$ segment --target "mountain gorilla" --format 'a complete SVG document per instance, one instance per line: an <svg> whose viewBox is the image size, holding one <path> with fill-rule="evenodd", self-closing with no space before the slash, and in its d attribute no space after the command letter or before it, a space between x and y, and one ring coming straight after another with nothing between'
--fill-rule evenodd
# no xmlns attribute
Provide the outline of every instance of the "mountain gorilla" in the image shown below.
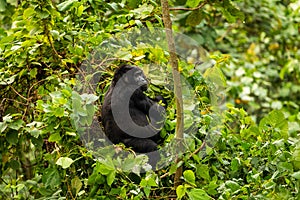
<svg viewBox="0 0 300 200"><path fill-rule="evenodd" d="M142 70L135 66L127 65L123 65L115 71L113 79L105 97L102 109L102 121L105 133L112 143L117 144L121 142L127 147L131 147L135 152L142 153L148 153L157 150L157 141L160 139L159 134L164 122L165 108L156 102L162 101L166 105L165 100L160 96L156 97L154 101L144 94L148 87L148 82Z"/></svg>

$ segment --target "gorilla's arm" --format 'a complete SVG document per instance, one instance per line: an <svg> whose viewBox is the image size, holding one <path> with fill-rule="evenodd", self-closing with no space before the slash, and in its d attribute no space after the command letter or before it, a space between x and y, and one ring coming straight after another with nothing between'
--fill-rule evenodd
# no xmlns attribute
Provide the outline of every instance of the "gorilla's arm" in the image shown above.
<svg viewBox="0 0 300 200"><path fill-rule="evenodd" d="M132 99L135 105L139 110L143 111L143 113L148 114L149 110L152 106L156 104L156 102L151 99L144 94L143 93L143 97L139 98L136 98L138 97Z"/></svg>
<svg viewBox="0 0 300 200"><path fill-rule="evenodd" d="M157 96L154 101L142 92L143 91L137 90L132 96L131 101L134 102L134 106L138 108L138 109L142 111L146 114L148 114L149 109L154 105L156 110L159 112L164 112L164 108L168 107L167 106L167 103L163 97L161 96ZM159 104L157 103L161 101L164 105L164 106L159 105Z"/></svg>

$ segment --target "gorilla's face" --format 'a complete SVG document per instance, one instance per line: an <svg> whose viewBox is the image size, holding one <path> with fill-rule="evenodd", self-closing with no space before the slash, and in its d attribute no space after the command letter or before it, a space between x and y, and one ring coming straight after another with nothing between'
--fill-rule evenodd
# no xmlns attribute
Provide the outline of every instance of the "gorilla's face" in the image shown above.
<svg viewBox="0 0 300 200"><path fill-rule="evenodd" d="M148 82L142 70L139 69L133 73L133 80L136 85L140 86L140 87L143 91L147 90L148 86Z"/></svg>
<svg viewBox="0 0 300 200"><path fill-rule="evenodd" d="M114 76L113 85L114 85L119 81L120 81L125 85L128 87L129 85L134 86L135 89L137 85L139 90L146 91L148 87L148 81L142 70L138 67L129 65L124 65L118 69Z"/></svg>

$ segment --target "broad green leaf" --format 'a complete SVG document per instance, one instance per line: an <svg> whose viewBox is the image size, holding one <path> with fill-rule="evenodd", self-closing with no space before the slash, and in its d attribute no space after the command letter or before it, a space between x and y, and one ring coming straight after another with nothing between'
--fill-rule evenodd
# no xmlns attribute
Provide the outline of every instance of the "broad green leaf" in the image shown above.
<svg viewBox="0 0 300 200"><path fill-rule="evenodd" d="M37 11L38 15L41 19L45 19L49 17L50 16L50 12L45 8L44 8L41 10Z"/></svg>
<svg viewBox="0 0 300 200"><path fill-rule="evenodd" d="M20 119L17 119L17 120L9 124L9 128L13 129L14 130L18 130L23 127L24 121ZM1 131L1 127L0 129Z"/></svg>
<svg viewBox="0 0 300 200"><path fill-rule="evenodd" d="M56 108L52 111L54 111L54 115L57 117L63 117L64 115L64 111L66 110L62 107L57 107L59 108Z"/></svg>
<svg viewBox="0 0 300 200"><path fill-rule="evenodd" d="M269 126L270 126L274 129L277 129L281 134L283 138L287 139L288 137L288 123L284 116L284 115L281 111L277 110L274 110L272 111L260 121L259 125L259 129L261 132L267 128Z"/></svg>
<svg viewBox="0 0 300 200"><path fill-rule="evenodd" d="M197 25L202 21L204 17L203 13L199 10L195 10L197 11L193 11L187 18L186 23L191 26L195 26Z"/></svg>
<svg viewBox="0 0 300 200"><path fill-rule="evenodd" d="M180 199L185 196L186 192L186 187L182 186L184 185L179 185L176 189L177 198Z"/></svg>
<svg viewBox="0 0 300 200"><path fill-rule="evenodd" d="M150 32L152 33L156 32L155 31L153 24L149 21L146 21L146 25Z"/></svg>
<svg viewBox="0 0 300 200"><path fill-rule="evenodd" d="M105 160L100 163L97 163L96 170L97 168L97 171L104 175L108 175L111 171L115 171L115 167L113 162L111 158L109 158Z"/></svg>
<svg viewBox="0 0 300 200"><path fill-rule="evenodd" d="M211 200L214 199L210 197L204 190L195 188L187 192L188 196L189 196L189 200Z"/></svg>
<svg viewBox="0 0 300 200"><path fill-rule="evenodd" d="M23 17L24 19L28 19L29 18L35 14L35 12L34 8L30 7L26 9L23 13Z"/></svg>
<svg viewBox="0 0 300 200"><path fill-rule="evenodd" d="M101 166L100 164L99 170L101 174L106 175L110 174L113 170L114 172L114 167L113 166L109 166L102 164Z"/></svg>
<svg viewBox="0 0 300 200"><path fill-rule="evenodd" d="M72 159L68 157L61 157L57 160L56 164L60 166L64 169L69 168L72 163L74 162L73 159Z"/></svg>
<svg viewBox="0 0 300 200"><path fill-rule="evenodd" d="M201 1L204 1L202 0L187 0L186 2L186 6L187 6L191 8L197 7Z"/></svg>
<svg viewBox="0 0 300 200"><path fill-rule="evenodd" d="M60 185L61 183L61 178L57 169L55 168L46 168L42 176L42 181L45 185L45 187L55 188L56 187Z"/></svg>
<svg viewBox="0 0 300 200"><path fill-rule="evenodd" d="M186 172L185 170L183 174L185 181L186 181L191 184L194 185L195 185L195 175L193 171L191 170L186 170Z"/></svg>
<svg viewBox="0 0 300 200"><path fill-rule="evenodd" d="M140 183L141 188L142 187L146 187L148 185L146 180L144 179L142 179Z"/></svg>
<svg viewBox="0 0 300 200"><path fill-rule="evenodd" d="M199 165L197 165L197 171L196 169L197 175L198 175L202 178L206 180L210 180L209 169L207 165L201 164Z"/></svg>
<svg viewBox="0 0 300 200"><path fill-rule="evenodd" d="M225 182L225 185L229 188L230 188L232 192L234 192L238 190L239 188L240 190L240 186L237 182L228 180L228 181Z"/></svg>
<svg viewBox="0 0 300 200"><path fill-rule="evenodd" d="M50 142L59 142L61 139L60 133L58 131L57 133L51 134L48 140Z"/></svg>
<svg viewBox="0 0 300 200"><path fill-rule="evenodd" d="M153 177L149 176L147 176L144 180L143 178L140 184L140 186L144 187L148 186L153 187L157 186L157 184Z"/></svg>
<svg viewBox="0 0 300 200"><path fill-rule="evenodd" d="M81 104L81 100L79 99L72 98L72 104L74 112L77 112L82 109Z"/></svg>
<svg viewBox="0 0 300 200"><path fill-rule="evenodd" d="M143 189L146 196L147 197L149 197L151 191L151 187L147 186L148 187L144 187Z"/></svg>
<svg viewBox="0 0 300 200"><path fill-rule="evenodd" d="M17 190L18 192L22 191L25 187L25 186L26 185L21 183L20 185L20 182L17 186ZM26 189L27 189L27 188L26 187Z"/></svg>
<svg viewBox="0 0 300 200"><path fill-rule="evenodd" d="M172 174L174 174L175 173L177 169L177 165L175 164L171 165L171 166L169 170L169 173Z"/></svg>
<svg viewBox="0 0 300 200"><path fill-rule="evenodd" d="M133 167L138 163L136 163L134 158L132 157L128 157L126 158L125 158L122 164L122 168L124 171L128 171L132 169L133 169Z"/></svg>
<svg viewBox="0 0 300 200"><path fill-rule="evenodd" d="M110 187L115 179L116 174L115 171L111 171L107 176L106 178L107 182L107 183Z"/></svg>
<svg viewBox="0 0 300 200"><path fill-rule="evenodd" d="M148 186L154 187L158 186L154 178L155 177L146 177L146 178L148 182Z"/></svg>
<svg viewBox="0 0 300 200"><path fill-rule="evenodd" d="M18 142L18 131L14 130L10 130L6 135L6 137L5 137L8 142L13 145L16 145Z"/></svg>
<svg viewBox="0 0 300 200"><path fill-rule="evenodd" d="M68 101L68 99L64 97L61 91L56 91L58 92L53 92L49 95L52 97L53 104L60 105L65 105Z"/></svg>
<svg viewBox="0 0 300 200"><path fill-rule="evenodd" d="M77 196L77 195L82 187L83 184L82 183L78 176L76 176L72 179L71 184L72 191L73 190L75 191L75 195L73 196Z"/></svg>

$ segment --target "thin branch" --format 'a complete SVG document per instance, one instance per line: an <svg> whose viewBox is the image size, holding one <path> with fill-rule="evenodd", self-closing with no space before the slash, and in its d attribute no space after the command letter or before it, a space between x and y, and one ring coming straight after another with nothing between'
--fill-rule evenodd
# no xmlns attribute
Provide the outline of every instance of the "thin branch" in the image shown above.
<svg viewBox="0 0 300 200"><path fill-rule="evenodd" d="M160 179L162 179L170 175L170 173L168 172L160 176Z"/></svg>
<svg viewBox="0 0 300 200"><path fill-rule="evenodd" d="M32 84L32 85L29 89L27 93L27 96L29 100L29 94L30 96L31 91L33 88L34 87L40 83L44 81L46 81L46 79L41 79L43 80L39 80L38 82Z"/></svg>
<svg viewBox="0 0 300 200"><path fill-rule="evenodd" d="M205 6L207 3L207 1L205 1L201 3L198 7L192 8L179 7L173 8L168 9L171 11L182 10L189 11L193 11L198 10Z"/></svg>
<svg viewBox="0 0 300 200"><path fill-rule="evenodd" d="M52 41L52 37L50 37L50 32L46 24L44 24L44 30L49 43L54 53L57 57L61 59L62 58L56 50Z"/></svg>
<svg viewBox="0 0 300 200"><path fill-rule="evenodd" d="M16 94L27 102L28 102L28 99L23 96L17 91L15 89L13 86L9 85L9 86Z"/></svg>
<svg viewBox="0 0 300 200"><path fill-rule="evenodd" d="M16 103L19 104L26 106L29 104L27 103L23 103L18 101L14 99L5 98L1 101L0 106L0 110L2 106L5 101L11 101Z"/></svg>
<svg viewBox="0 0 300 200"><path fill-rule="evenodd" d="M194 155L195 155L202 150L203 150L204 146L205 148L206 142L204 141L200 147L196 149L193 153L190 154L188 159L189 159Z"/></svg>

